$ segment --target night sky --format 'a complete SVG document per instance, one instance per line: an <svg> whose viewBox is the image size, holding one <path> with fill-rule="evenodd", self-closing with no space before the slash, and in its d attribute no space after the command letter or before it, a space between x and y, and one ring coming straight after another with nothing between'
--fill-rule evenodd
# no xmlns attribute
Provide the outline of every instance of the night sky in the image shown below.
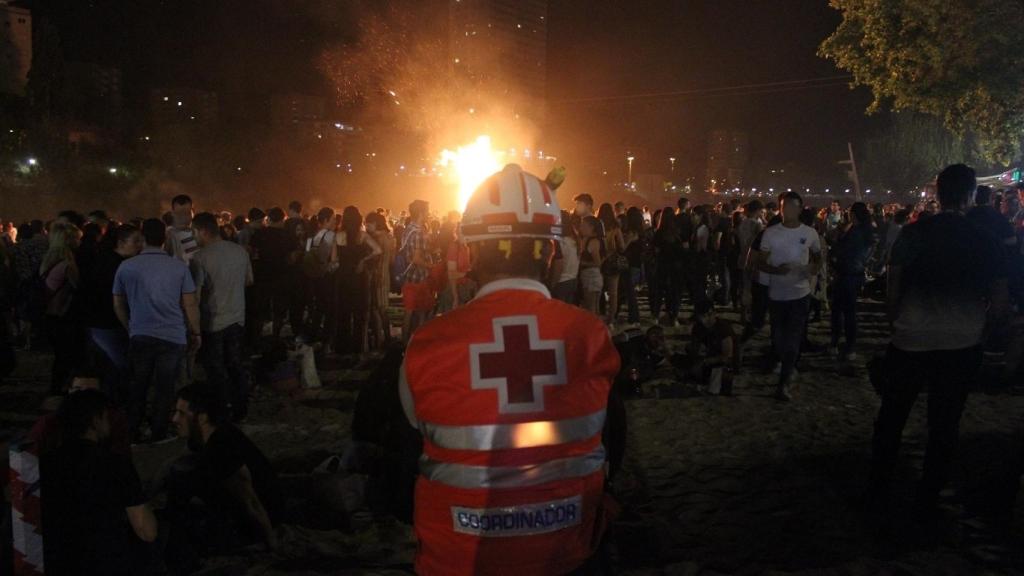
<svg viewBox="0 0 1024 576"><path fill-rule="evenodd" d="M816 56L817 45L839 24L839 13L828 7L826 0L743 0L687 1L650 0L638 2L610 2L558 1L552 2L549 63L549 92L553 113L576 116L579 125L601 125L609 147L648 149L637 155L635 170L663 171L669 154L688 159L691 164L702 166L707 131L717 128L745 130L751 135L752 159L772 163L799 162L812 171L834 172L835 161L844 157L847 138L860 138L871 123L863 115L870 98L865 90L850 91L845 85L798 91L728 97L707 95L657 101L649 99L558 104L560 100L596 96L659 93L844 75L829 62ZM654 167L645 164L644 156L657 158Z"/></svg>
<svg viewBox="0 0 1024 576"><path fill-rule="evenodd" d="M842 75L831 63L815 56L818 44L836 27L840 16L822 0L651 0L611 2L552 0L550 7L547 139L555 146L584 149L588 158L619 158L628 148L637 155L637 172L664 172L669 154L680 158L680 170L698 173L703 165L708 131L716 128L743 129L751 135L752 159L764 163L800 162L810 170L830 174L844 153L847 139L860 139L871 124L862 112L870 100L866 92L839 86L767 94L721 95L699 94L682 98L591 101L587 99L809 79ZM328 94L329 87L314 65L318 54L329 44L353 38L358 34L357 13L374 3L333 0L31 0L23 2L58 25L66 58L110 63L122 67L129 105L141 106L150 86L189 85L210 87L220 93L226 119L248 121L271 93L289 91Z"/></svg>

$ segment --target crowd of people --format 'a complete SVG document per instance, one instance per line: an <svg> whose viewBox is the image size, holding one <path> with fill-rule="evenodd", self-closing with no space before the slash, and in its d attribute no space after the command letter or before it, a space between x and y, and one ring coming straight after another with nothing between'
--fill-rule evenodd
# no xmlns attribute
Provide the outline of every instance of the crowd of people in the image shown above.
<svg viewBox="0 0 1024 576"><path fill-rule="evenodd" d="M157 519L145 503L127 446L182 437L198 452L195 458L175 464L166 521L179 528L169 546L187 563L209 530L224 534L220 521L233 521L241 534L272 547L281 513L281 489L265 457L234 424L246 419L253 386L252 360L274 343L314 343L322 356L346 358L384 347L393 341L390 299L402 295L402 343L427 321L468 304L481 287L456 211L439 218L419 199L398 215L381 208L365 215L355 206L306 214L299 202L235 216L228 212L194 212L193 199L181 194L162 217L117 222L105 212L62 212L53 220L4 225L0 253L0 299L5 343L27 349L48 345L53 355L51 393L68 395L57 420L48 420L36 435L53 437L58 427L64 440L53 444L56 491L68 490L60 505L73 510L87 500L113 538L96 537L62 549L96 559L104 574L142 573L123 563L128 537L110 510L125 510L137 542L151 542L157 538ZM731 199L693 206L687 197L663 209L596 202L587 193L575 196L573 210L562 212L562 238L544 245L545 283L552 297L593 313L619 338L624 372L639 380L666 356L663 331L683 324L691 328L686 369L709 394L729 394L750 340L770 325L771 340L763 368L778 373L777 397L787 401L797 393L799 361L803 353L826 351L842 363L857 359L857 302L866 294L888 302L894 330L882 407L876 427L873 489L885 492L908 411L926 379L932 380L931 403L943 406L932 428L925 470L928 499L935 499L943 483L968 385L981 363L980 347L1001 339L1008 349L1006 377L1020 376L1024 213L1019 208L1024 190L975 188L973 170L957 164L939 175L937 198L913 206L830 202L818 210L793 191L773 201ZM807 326L828 317L832 333L828 344L810 342ZM190 496L199 496L221 513L214 522L190 512ZM113 438L121 449L97 453L97 442ZM641 322L641 296L646 296L650 322ZM727 309L738 313L739 326L721 317ZM680 314L688 301L694 316Z"/></svg>

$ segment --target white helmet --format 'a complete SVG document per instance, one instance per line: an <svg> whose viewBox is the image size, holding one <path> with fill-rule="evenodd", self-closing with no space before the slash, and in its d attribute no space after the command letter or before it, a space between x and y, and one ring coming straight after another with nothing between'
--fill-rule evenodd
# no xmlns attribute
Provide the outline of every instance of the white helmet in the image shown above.
<svg viewBox="0 0 1024 576"><path fill-rule="evenodd" d="M562 235L561 214L552 184L526 172L518 164L507 164L503 170L492 175L480 185L470 198L463 215L462 226L463 236L468 243L496 239L519 238L553 239Z"/></svg>

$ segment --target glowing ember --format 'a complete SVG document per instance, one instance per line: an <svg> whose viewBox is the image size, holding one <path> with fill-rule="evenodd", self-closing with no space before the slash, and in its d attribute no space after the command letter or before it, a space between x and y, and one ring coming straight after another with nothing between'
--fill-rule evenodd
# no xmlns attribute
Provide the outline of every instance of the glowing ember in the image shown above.
<svg viewBox="0 0 1024 576"><path fill-rule="evenodd" d="M469 198L478 186L488 177L503 168L502 156L503 152L492 149L490 136L481 135L473 143L460 147L454 152L447 149L442 151L438 165L447 168L446 177L449 182L458 189L457 206L458 210L464 210Z"/></svg>

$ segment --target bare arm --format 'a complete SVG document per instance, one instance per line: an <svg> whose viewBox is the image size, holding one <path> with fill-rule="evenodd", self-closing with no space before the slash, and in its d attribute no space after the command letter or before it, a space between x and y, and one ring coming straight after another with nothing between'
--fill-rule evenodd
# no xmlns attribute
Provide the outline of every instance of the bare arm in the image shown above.
<svg viewBox="0 0 1024 576"><path fill-rule="evenodd" d="M457 284L459 279L460 279L465 275L458 272L458 263L450 260L447 263L447 275L452 296L453 302L453 307L458 307L460 304Z"/></svg>
<svg viewBox="0 0 1024 576"><path fill-rule="evenodd" d="M591 255L595 263L598 267L603 263L603 259L600 253L600 242L589 242L588 240L587 250Z"/></svg>
<svg viewBox="0 0 1024 576"><path fill-rule="evenodd" d="M200 325L199 319L200 319L198 299L195 293L182 294L181 301L181 305L185 313L186 319L186 327L188 331L189 352L194 353L198 351L201 346Z"/></svg>
<svg viewBox="0 0 1024 576"><path fill-rule="evenodd" d="M364 234L365 243L371 248L371 252L368 256L363 259L365 261L381 255L383 252L382 248L370 234Z"/></svg>
<svg viewBox="0 0 1024 576"><path fill-rule="evenodd" d="M822 251L809 253L808 275L812 277L816 276L820 270L823 260L823 255L824 247Z"/></svg>
<svg viewBox="0 0 1024 576"><path fill-rule="evenodd" d="M549 283L552 287L559 282L558 281L564 270L565 264L564 259L554 259L550 268Z"/></svg>
<svg viewBox="0 0 1024 576"><path fill-rule="evenodd" d="M186 293L181 295L181 305L184 311L186 318L186 324L190 333L200 333L200 318L198 300L196 293Z"/></svg>
<svg viewBox="0 0 1024 576"><path fill-rule="evenodd" d="M253 487L251 474L247 466L243 465L238 471L224 481L224 486L229 495L239 504L251 522L259 527L268 546L272 549L277 546L277 538L267 513Z"/></svg>
<svg viewBox="0 0 1024 576"><path fill-rule="evenodd" d="M126 299L124 295L116 294L113 297L113 305L114 311L118 319L124 328L128 331L129 323L129 311Z"/></svg>
<svg viewBox="0 0 1024 576"><path fill-rule="evenodd" d="M125 509L130 523L137 537L143 541L149 543L156 541L158 528L156 517L148 504L135 505Z"/></svg>

